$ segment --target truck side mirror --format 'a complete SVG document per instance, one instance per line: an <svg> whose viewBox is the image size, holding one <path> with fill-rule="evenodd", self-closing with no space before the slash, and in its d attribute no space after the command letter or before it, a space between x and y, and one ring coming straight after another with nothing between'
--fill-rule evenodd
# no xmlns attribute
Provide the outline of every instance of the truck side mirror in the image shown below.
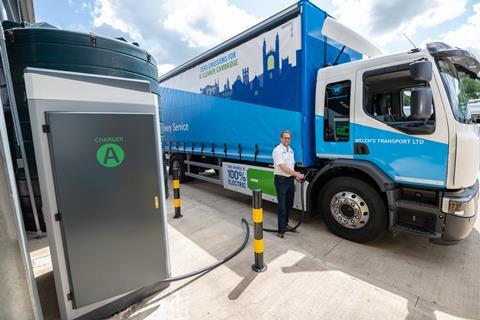
<svg viewBox="0 0 480 320"><path fill-rule="evenodd" d="M433 113L433 102L432 104L433 98L432 91L430 87L423 87L417 88L412 89L411 94L411 117L415 120L426 120L430 118Z"/></svg>
<svg viewBox="0 0 480 320"><path fill-rule="evenodd" d="M411 78L416 81L421 81L430 82L432 78L432 64L430 61L422 60L420 61L416 61L410 64L409 66Z"/></svg>

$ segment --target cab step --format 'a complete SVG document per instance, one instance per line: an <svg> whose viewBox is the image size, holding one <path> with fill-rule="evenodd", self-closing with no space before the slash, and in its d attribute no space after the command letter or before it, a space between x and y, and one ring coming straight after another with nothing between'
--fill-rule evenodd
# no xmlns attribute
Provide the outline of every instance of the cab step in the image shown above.
<svg viewBox="0 0 480 320"><path fill-rule="evenodd" d="M397 200L396 202L396 206L401 209L407 209L417 211L423 213L425 213L438 214L439 210L438 206L407 200L402 200Z"/></svg>
<svg viewBox="0 0 480 320"><path fill-rule="evenodd" d="M418 226L409 225L401 223L399 223L391 227L391 230L400 232L404 232L430 238L441 238L441 233L435 232L430 231L425 228Z"/></svg>

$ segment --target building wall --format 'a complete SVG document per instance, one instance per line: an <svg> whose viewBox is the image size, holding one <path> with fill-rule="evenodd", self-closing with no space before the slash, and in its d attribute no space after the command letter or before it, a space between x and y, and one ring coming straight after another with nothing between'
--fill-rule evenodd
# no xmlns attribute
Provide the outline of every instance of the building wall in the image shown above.
<svg viewBox="0 0 480 320"><path fill-rule="evenodd" d="M36 286L27 245L26 235L23 225L23 221L20 209L8 142L4 114L0 112L0 258L0 319L42 319ZM2 0L0 7L0 15L2 20L24 21L35 22L32 1L12 1ZM3 72L0 76L3 78Z"/></svg>
<svg viewBox="0 0 480 320"><path fill-rule="evenodd" d="M16 219L21 216L20 212L15 210L13 195L17 193L12 190L6 161L10 161L10 156L6 151L2 142L0 146L0 189L0 288L0 319L35 319L31 296L33 280L28 274L28 269L32 270L26 261L28 254L26 247L25 232L16 224ZM6 132L1 130L0 134L6 137Z"/></svg>
<svg viewBox="0 0 480 320"><path fill-rule="evenodd" d="M32 0L18 0L20 1L12 0L2 0L0 11L1 20L10 20L19 22L24 21L34 23L35 21L34 9Z"/></svg>

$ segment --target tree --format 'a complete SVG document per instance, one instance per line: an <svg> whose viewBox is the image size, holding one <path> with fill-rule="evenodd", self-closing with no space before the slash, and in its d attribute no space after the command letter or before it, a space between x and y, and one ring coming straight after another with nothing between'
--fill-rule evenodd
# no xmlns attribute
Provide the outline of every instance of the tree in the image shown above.
<svg viewBox="0 0 480 320"><path fill-rule="evenodd" d="M403 102L403 106L410 106L411 104L411 98L410 94L408 95L404 93L402 96Z"/></svg>
<svg viewBox="0 0 480 320"><path fill-rule="evenodd" d="M462 84L464 88L464 91L469 100L471 100L480 99L480 81L476 80L467 77L462 79Z"/></svg>

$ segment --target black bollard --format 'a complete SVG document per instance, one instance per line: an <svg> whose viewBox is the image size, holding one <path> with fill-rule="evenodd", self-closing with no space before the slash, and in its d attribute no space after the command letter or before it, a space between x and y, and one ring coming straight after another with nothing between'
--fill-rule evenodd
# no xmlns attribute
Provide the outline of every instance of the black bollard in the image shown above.
<svg viewBox="0 0 480 320"><path fill-rule="evenodd" d="M264 251L263 228L263 220L262 197L262 190L253 190L253 194L252 201L253 207L252 211L254 226L254 254L255 262L252 266L252 270L256 272L263 272L267 270L267 266L264 262Z"/></svg>
<svg viewBox="0 0 480 320"><path fill-rule="evenodd" d="M179 179L180 173L180 169L178 168L174 168L173 171L173 189L174 207L175 213L173 218L176 219L183 217L181 213L180 202L180 183Z"/></svg>

